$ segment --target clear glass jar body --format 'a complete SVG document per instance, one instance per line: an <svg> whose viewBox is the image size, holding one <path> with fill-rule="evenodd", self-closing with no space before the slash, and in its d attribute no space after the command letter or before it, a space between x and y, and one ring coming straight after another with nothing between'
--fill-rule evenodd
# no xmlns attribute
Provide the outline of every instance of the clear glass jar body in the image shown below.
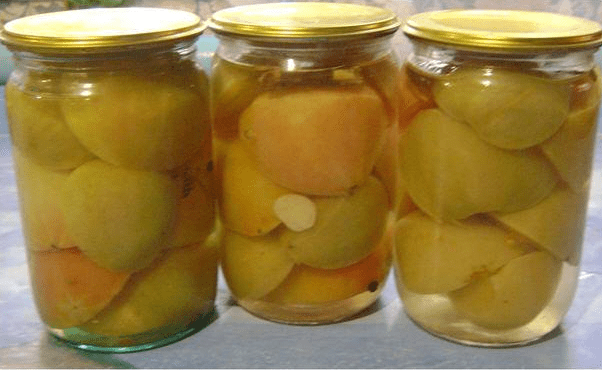
<svg viewBox="0 0 602 370"><path fill-rule="evenodd" d="M400 158L405 209L397 223L394 259L397 287L407 313L417 324L436 335L467 344L487 346L502 346L524 344L540 338L557 327L570 306L576 289L586 214L600 94L600 74L593 57L594 49L531 54L499 54L462 51L414 40L414 50L402 68L400 122L401 131Z"/></svg>
<svg viewBox="0 0 602 370"><path fill-rule="evenodd" d="M193 41L107 54L53 56L14 51L16 67L6 86L6 104L33 295L41 318L52 334L80 348L109 352L126 352L151 348L174 341L196 330L213 310L217 279L218 247L214 240L215 212L212 169L208 79L195 60Z"/></svg>
<svg viewBox="0 0 602 370"><path fill-rule="evenodd" d="M398 132L396 79L399 69L399 62L389 43L389 36L360 41L326 42L301 41L295 44L254 42L229 36L220 36L220 43L213 63L211 84L214 144L219 212L225 232L223 245L222 266L230 291L240 305L253 314L273 321L300 324L316 324L340 321L358 313L376 300L390 269L392 230L397 199L395 191L398 178L396 149Z"/></svg>

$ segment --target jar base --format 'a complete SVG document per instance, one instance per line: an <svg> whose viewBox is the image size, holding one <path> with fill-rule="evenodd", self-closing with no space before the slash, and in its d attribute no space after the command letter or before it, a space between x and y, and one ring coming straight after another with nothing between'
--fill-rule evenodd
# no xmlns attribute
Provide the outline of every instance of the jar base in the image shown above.
<svg viewBox="0 0 602 370"><path fill-rule="evenodd" d="M406 312L407 315L413 323L428 333L434 336L454 343L472 347L491 348L506 348L526 346L546 339L554 334L559 329L558 325L550 329L546 328L538 331L531 326L526 327L513 330L501 331L498 333L483 333L482 328L470 323L463 325L459 322L457 331L450 332L450 330L440 331L431 327L427 327L414 319Z"/></svg>
<svg viewBox="0 0 602 370"><path fill-rule="evenodd" d="M579 270L576 266L565 263L556 293L546 307L528 323L514 328L499 329L489 328L477 325L456 311L448 297L443 294L421 295L398 288L403 301L406 315L418 326L432 335L457 343L470 346L498 348L524 346L548 338L556 333L561 322L573 299L573 295L566 292L575 292Z"/></svg>
<svg viewBox="0 0 602 370"><path fill-rule="evenodd" d="M343 300L313 304L284 304L255 300L251 300L237 299L237 304L251 314L262 319L278 323L294 325L320 325L336 323L350 319L356 316L373 304L378 298L382 287L373 292L364 292Z"/></svg>
<svg viewBox="0 0 602 370"><path fill-rule="evenodd" d="M77 328L61 329L47 328L48 332L54 337L71 347L97 353L128 353L144 351L168 345L181 340L194 334L206 327L217 318L216 310L212 310L187 325L174 327L162 328L137 334L120 336L114 336L94 334Z"/></svg>

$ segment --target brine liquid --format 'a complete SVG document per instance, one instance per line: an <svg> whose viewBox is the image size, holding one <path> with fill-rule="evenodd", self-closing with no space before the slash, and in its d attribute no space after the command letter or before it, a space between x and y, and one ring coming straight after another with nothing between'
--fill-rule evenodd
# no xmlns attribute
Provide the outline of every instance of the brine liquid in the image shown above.
<svg viewBox="0 0 602 370"><path fill-rule="evenodd" d="M219 212L225 231L223 246L222 267L230 290L239 304L253 314L273 321L300 324L317 324L339 321L352 316L375 301L390 270L393 226L398 200L396 191L398 182L397 149L398 133L395 83L398 69L390 57L368 63L336 68L304 68L291 62L289 68L252 66L230 62L218 57L214 65L212 84L216 171L219 187Z"/></svg>
<svg viewBox="0 0 602 370"><path fill-rule="evenodd" d="M19 67L6 86L6 102L33 295L42 320L53 334L81 348L112 352L123 352L150 348L176 340L198 327L198 322L213 310L217 282L218 244L209 238L215 227L215 212L207 77L189 60L168 63L168 68L159 61L145 64L142 72L126 62L112 61L99 66L92 62L80 70L49 68L43 71Z"/></svg>
<svg viewBox="0 0 602 370"><path fill-rule="evenodd" d="M403 68L401 81L400 148L401 193L404 204L395 227L394 263L397 285L407 313L418 325L439 336L469 344L492 346L521 344L538 339L555 328L567 311L575 291L584 230L600 93L599 71L553 77L540 73L530 73L510 65L463 65L432 75L420 71L408 63Z"/></svg>

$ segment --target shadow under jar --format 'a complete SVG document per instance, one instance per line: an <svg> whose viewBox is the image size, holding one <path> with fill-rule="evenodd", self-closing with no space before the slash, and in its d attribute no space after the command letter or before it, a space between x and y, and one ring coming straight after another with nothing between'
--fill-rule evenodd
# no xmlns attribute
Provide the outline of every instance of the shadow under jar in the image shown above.
<svg viewBox="0 0 602 370"><path fill-rule="evenodd" d="M172 342L195 331L212 311L216 288L219 249L214 239L215 211L212 175L208 79L196 61L194 42L204 29L196 14L162 9L129 8L76 10L27 17L7 23L0 38L13 53L16 67L6 86L6 104L33 295L42 320L52 334L74 346L94 351L127 352L152 348Z"/></svg>
<svg viewBox="0 0 602 370"><path fill-rule="evenodd" d="M376 300L390 269L392 233L397 197L397 81L399 62L390 45L391 36L400 26L393 12L379 8L346 4L310 3L281 3L238 7L216 12L208 25L221 40L212 65L211 92L219 213L225 229L222 263L225 279L238 304L254 315L273 321L297 324L318 324L340 321L360 312Z"/></svg>
<svg viewBox="0 0 602 370"><path fill-rule="evenodd" d="M407 314L419 325L431 333L461 343L485 346L503 346L524 344L540 338L558 326L570 305L576 289L588 199L601 87L599 70L594 55L601 42L601 29L597 23L556 14L514 11L465 11L426 12L411 17L403 29L415 47L402 68L400 122L400 163L405 209L396 225L394 262L397 286Z"/></svg>

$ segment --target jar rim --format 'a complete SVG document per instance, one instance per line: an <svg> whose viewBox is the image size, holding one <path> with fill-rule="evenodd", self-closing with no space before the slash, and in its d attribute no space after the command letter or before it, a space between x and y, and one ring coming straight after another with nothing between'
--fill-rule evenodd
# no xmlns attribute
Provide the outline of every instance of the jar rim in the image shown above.
<svg viewBox="0 0 602 370"><path fill-rule="evenodd" d="M147 47L166 42L175 42L199 36L206 27L197 15L186 11L160 8L130 7L126 8L97 8L70 10L34 15L16 19L5 24L0 33L0 41L10 48L34 52L66 54L97 53L122 50L128 46Z"/></svg>
<svg viewBox="0 0 602 370"><path fill-rule="evenodd" d="M305 2L283 2L240 6L224 9L214 13L208 22L208 27L218 34L233 35L248 38L255 38L263 40L282 41L288 40L299 41L306 39L324 38L329 39L352 38L367 36L383 36L393 33L400 27L401 23L397 16L390 10L373 6L345 3Z"/></svg>
<svg viewBox="0 0 602 370"><path fill-rule="evenodd" d="M471 9L469 10L444 10L419 13L409 18L401 30L410 38L433 42L460 48L489 51L518 52L599 47L602 43L602 29L599 23L587 19L555 13L530 11L510 10L487 10Z"/></svg>

